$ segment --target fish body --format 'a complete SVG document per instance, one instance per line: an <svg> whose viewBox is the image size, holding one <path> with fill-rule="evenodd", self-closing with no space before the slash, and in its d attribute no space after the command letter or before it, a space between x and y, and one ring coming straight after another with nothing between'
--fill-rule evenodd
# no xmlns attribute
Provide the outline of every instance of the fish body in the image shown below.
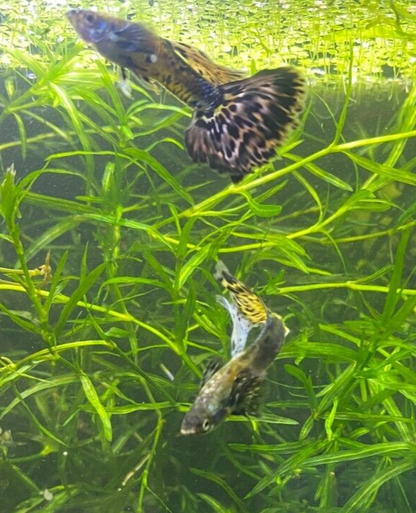
<svg viewBox="0 0 416 513"><path fill-rule="evenodd" d="M79 9L73 9L66 14L81 38L95 48L97 52L110 61L124 68L129 69L146 81L150 82L157 81L183 102L193 107L200 103L208 103L216 98L219 94L215 86L243 77L242 73L215 64L202 52L182 43L175 43L159 36L141 24L132 22L97 12Z"/></svg>
<svg viewBox="0 0 416 513"><path fill-rule="evenodd" d="M184 418L181 427L181 434L186 435L208 433L215 428L231 414L257 414L259 405L259 392L267 370L281 349L288 331L280 316L270 313L264 326L256 341L245 350L234 357L216 372L202 387L191 408Z"/></svg>
<svg viewBox="0 0 416 513"><path fill-rule="evenodd" d="M188 152L195 162L204 162L217 171L229 173L233 181L237 182L254 169L266 163L275 153L275 149L281 145L298 122L299 116L305 105L306 83L301 73L293 67L284 67L273 70L264 70L247 78L240 72L213 63L206 54L185 44L172 42L157 35L143 25L89 10L73 9L66 15L81 38L92 46L103 56L112 62L130 70L139 77L150 83L157 82L194 109L193 119L185 135L185 140Z"/></svg>
<svg viewBox="0 0 416 513"><path fill-rule="evenodd" d="M214 276L231 295L231 303L219 296L221 303L228 309L233 321L232 344L232 359L222 367L218 359L211 360L210 364L205 373L200 391L191 408L184 418L180 432L185 435L206 433L215 428L232 413L257 415L260 404L260 390L268 368L272 363L279 352L289 331L280 316L269 311L260 297L242 282L231 275L224 263L220 260L216 266ZM262 329L255 341L245 350L248 333L255 326L261 326Z"/></svg>

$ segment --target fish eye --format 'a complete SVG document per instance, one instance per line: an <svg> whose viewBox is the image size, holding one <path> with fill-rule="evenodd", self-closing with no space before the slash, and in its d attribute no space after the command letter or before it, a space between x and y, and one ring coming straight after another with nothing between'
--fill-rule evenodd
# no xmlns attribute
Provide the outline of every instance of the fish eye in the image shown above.
<svg viewBox="0 0 416 513"><path fill-rule="evenodd" d="M210 427L211 424L209 419L205 419L203 422L202 427L204 431L207 431Z"/></svg>
<svg viewBox="0 0 416 513"><path fill-rule="evenodd" d="M95 19L95 16L92 14L87 14L85 18L88 23L90 24L94 23Z"/></svg>

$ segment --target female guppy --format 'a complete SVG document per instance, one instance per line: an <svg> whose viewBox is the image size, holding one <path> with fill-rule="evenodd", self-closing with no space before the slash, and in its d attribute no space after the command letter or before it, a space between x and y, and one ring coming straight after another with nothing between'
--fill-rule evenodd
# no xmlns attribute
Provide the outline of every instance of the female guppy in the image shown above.
<svg viewBox="0 0 416 513"><path fill-rule="evenodd" d="M173 42L158 36L143 25L89 10L73 9L67 13L68 18L81 38L93 46L105 58L149 82L158 82L182 101L195 109L191 125L187 130L185 140L188 153L195 162L205 162L216 171L229 173L233 182L237 182L253 169L266 163L275 153L275 149L282 145L290 132L297 126L299 116L304 107L306 86L304 77L296 68L288 67L261 71L248 78L241 73L213 63L204 53L184 44Z"/></svg>
<svg viewBox="0 0 416 513"><path fill-rule="evenodd" d="M202 434L211 431L231 414L258 414L260 404L259 397L259 392L266 375L267 369L273 362L284 343L288 330L280 316L267 310L259 296L230 274L224 265L220 264L217 268L216 275L226 289L230 291L233 303L239 315L232 316L234 324L233 335L235 331L235 323L245 320L253 325L262 325L263 327L258 337L247 349L243 350L247 336L238 351L234 350L231 360L222 367L215 360L215 365L209 366L204 376L202 387L191 408L184 418L181 427L181 434L185 435ZM235 340L233 345L235 349Z"/></svg>

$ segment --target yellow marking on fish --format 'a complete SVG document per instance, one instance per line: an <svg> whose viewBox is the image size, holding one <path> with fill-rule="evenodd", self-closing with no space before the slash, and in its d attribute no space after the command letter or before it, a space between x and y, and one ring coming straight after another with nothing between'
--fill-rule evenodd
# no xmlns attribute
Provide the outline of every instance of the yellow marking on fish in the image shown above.
<svg viewBox="0 0 416 513"><path fill-rule="evenodd" d="M215 276L220 282L223 287L229 291L234 302L243 316L251 322L253 326L260 325L266 323L268 316L267 308L261 298L253 291L232 275L229 272L225 265L219 261L216 268Z"/></svg>

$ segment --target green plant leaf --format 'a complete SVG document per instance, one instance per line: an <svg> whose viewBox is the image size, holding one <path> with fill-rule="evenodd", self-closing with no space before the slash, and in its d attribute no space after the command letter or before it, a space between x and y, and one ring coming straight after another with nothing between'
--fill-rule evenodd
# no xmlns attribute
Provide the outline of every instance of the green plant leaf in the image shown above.
<svg viewBox="0 0 416 513"><path fill-rule="evenodd" d="M112 428L110 419L105 408L101 402L97 392L90 378L85 374L81 372L80 378L85 395L87 399L98 415L102 424L103 429L103 433L106 440L110 442L112 439Z"/></svg>
<svg viewBox="0 0 416 513"><path fill-rule="evenodd" d="M106 263L103 263L98 266L81 280L78 286L71 296L69 300L65 305L54 328L54 334L56 338L58 338L66 323L72 313L77 306L77 304L94 284L95 284L98 278L106 267Z"/></svg>

